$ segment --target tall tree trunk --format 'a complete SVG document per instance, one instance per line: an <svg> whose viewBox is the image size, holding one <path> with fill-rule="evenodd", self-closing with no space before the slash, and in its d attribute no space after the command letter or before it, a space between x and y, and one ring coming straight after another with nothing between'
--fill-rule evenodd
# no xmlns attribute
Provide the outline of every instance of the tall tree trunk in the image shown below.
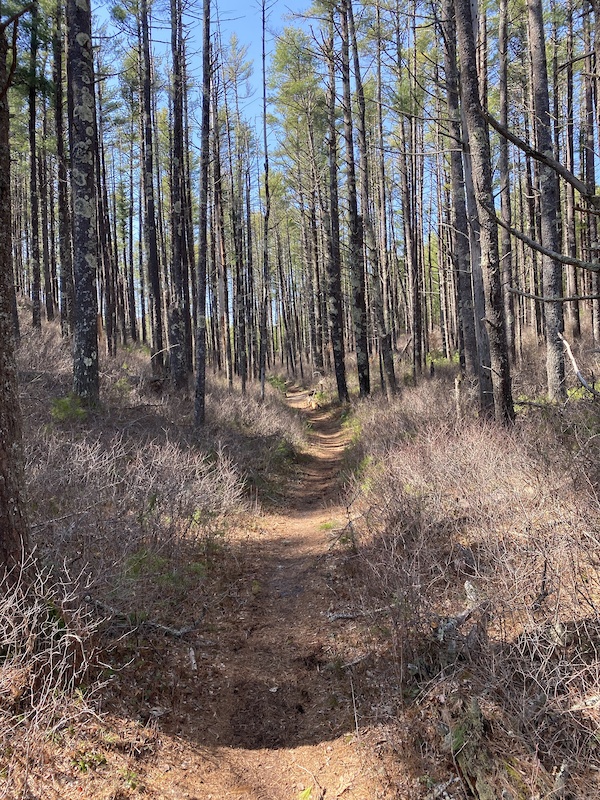
<svg viewBox="0 0 600 800"><path fill-rule="evenodd" d="M213 148L212 163L213 169L214 225L213 234L216 238L218 255L217 264L218 300L220 329L223 341L223 350L229 387L233 388L233 361L230 330L229 285L228 258L226 238L222 172L221 167L221 150L216 91L213 91L213 98L215 126L213 132Z"/></svg>
<svg viewBox="0 0 600 800"><path fill-rule="evenodd" d="M199 212L198 266L197 277L198 283L197 296L196 355L195 418L196 428L204 424L206 415L205 405L206 397L206 288L207 282L208 176L210 137L210 93L211 81L210 20L211 0L203 0L203 47L201 132Z"/></svg>
<svg viewBox="0 0 600 800"><path fill-rule="evenodd" d="M349 35L351 40L358 111L356 127L359 158L362 223L365 236L366 249L371 266L371 304L377 328L380 355L383 363L388 394L394 395L397 390L397 385L394 366L391 336L387 329L384 311L382 279L375 233L370 207L370 180L367 148L366 117L366 106L353 13L352 0L347 0Z"/></svg>
<svg viewBox="0 0 600 800"><path fill-rule="evenodd" d="M375 201L376 205L375 214L378 224L378 239L380 271L382 283L385 328L390 334L392 350L397 346L393 332L393 316L390 312L390 281L387 200L386 167L383 103L382 47L377 47L377 127L377 188ZM381 17L381 8L379 0L377 0L376 10L378 39L382 42Z"/></svg>
<svg viewBox="0 0 600 800"><path fill-rule="evenodd" d="M48 157L45 144L48 135L47 126L47 108L44 100L42 130L44 142L39 150L37 161L38 165L39 193L41 203L42 251L42 258L44 285L44 295L46 319L51 322L54 318L54 290L52 279L50 252L49 196Z"/></svg>
<svg viewBox="0 0 600 800"><path fill-rule="evenodd" d="M489 135L482 114L476 68L475 37L470 0L454 0L458 39L463 108L467 122L472 156L474 185L480 224L480 238L486 301L486 319L489 335L495 417L499 421L510 424L514 419L514 414L504 313L498 245L497 223L493 217L494 204Z"/></svg>
<svg viewBox="0 0 600 800"><path fill-rule="evenodd" d="M505 228L501 228L500 255L502 268L507 339L510 358L514 362L515 352L514 297L511 291L513 287L513 263L512 242L510 232ZM499 32L498 39L499 61L500 121L506 129L508 125L508 0L500 0L499 17ZM512 225L511 196L509 166L509 144L506 138L500 136L499 149L499 161L501 216L506 225Z"/></svg>
<svg viewBox="0 0 600 800"><path fill-rule="evenodd" d="M258 377L258 350L256 322L256 310L254 268L253 237L252 225L251 180L251 171L249 165L246 171L245 188L246 232L247 232L246 243L247 280L246 297L246 320L249 333L249 368L256 381Z"/></svg>
<svg viewBox="0 0 600 800"><path fill-rule="evenodd" d="M37 30L39 11L37 2L33 2L32 10L30 50L29 86L28 95L30 167L30 197L31 219L31 261L32 283L32 323L34 328L41 329L41 264L39 230L39 194L37 168L36 104L37 88L37 66L38 34Z"/></svg>
<svg viewBox="0 0 600 800"><path fill-rule="evenodd" d="M416 200L413 184L410 154L414 149L412 139L412 128L404 116L399 120L398 131L401 144L401 151L399 155L400 167L400 193L402 203L406 269L410 298L410 331L412 339L412 373L414 382L422 369L423 353L422 328L422 290L417 241L416 218L416 212L415 208ZM407 128L410 140L408 140L406 134Z"/></svg>
<svg viewBox="0 0 600 800"><path fill-rule="evenodd" d="M142 101L143 123L144 155L143 171L144 175L144 237L149 285L149 302L151 310L152 330L152 350L151 359L153 374L162 377L164 365L163 342L162 299L157 236L155 203L152 114L151 65L147 0L140 0L140 16L142 55L141 61L142 75Z"/></svg>
<svg viewBox="0 0 600 800"><path fill-rule="evenodd" d="M542 258L542 288L544 298L549 298L545 305L546 358L548 394L551 400L559 402L566 398L563 343L560 337L563 329L562 288L562 265L545 254ZM528 0L529 37L532 63L533 106L535 115L535 140L537 150L542 153L553 153L546 56L542 4L541 0ZM558 180L555 172L550 166L540 162L538 168L541 241L544 247L553 252L559 252L558 219L557 213L558 201Z"/></svg>
<svg viewBox="0 0 600 800"><path fill-rule="evenodd" d="M185 316L189 311L189 300L186 305L184 278L185 271L184 262L185 235L184 180L183 78L182 51L183 43L182 18L182 8L180 0L171 0L170 6L171 16L171 47L173 78L173 116L171 174L171 284L172 288L169 307L169 359L172 383L175 389L183 389L187 383L186 324Z"/></svg>
<svg viewBox="0 0 600 800"><path fill-rule="evenodd" d="M573 32L573 0L567 0L567 28L566 61L567 84L566 91L566 168L574 174L575 168L574 119ZM566 195L565 212L565 219L566 253L572 258L576 258L577 254L575 220L575 189L569 182L565 188ZM567 304L567 312L570 325L570 335L575 338L580 338L581 333L579 301L573 301ZM567 293L570 298L578 295L578 274L575 266L571 265L567 267Z"/></svg>
<svg viewBox="0 0 600 800"><path fill-rule="evenodd" d="M595 104L595 117L598 135L600 139L600 76L598 72L600 65L600 0L590 0L594 15L593 55L590 59L591 63L590 73L594 76L594 90L593 97ZM600 272L596 271L590 274L591 291L595 298L592 302L592 330L595 346L600 345ZM595 247L597 243L598 221L596 215L590 215L590 225L592 229L592 237ZM594 178L594 186L592 190L595 194L595 175ZM597 252L594 260L598 260ZM592 141L593 153L595 149ZM592 121L592 131L594 126Z"/></svg>
<svg viewBox="0 0 600 800"><path fill-rule="evenodd" d="M479 392L479 403L482 411L489 407L494 399L485 390L490 377L482 381L481 364L478 352L473 302L473 292L471 268L468 223L465 194L462 152L462 133L460 119L457 66L456 61L456 30L453 0L444 0L443 10L445 71L448 111L448 122L451 152L450 157L450 174L452 195L452 254L456 276L459 318L461 328L465 370L468 377L476 382Z"/></svg>
<svg viewBox="0 0 600 800"><path fill-rule="evenodd" d="M96 149L96 161L95 165L96 187L98 202L98 219L97 223L101 263L101 277L100 294L103 305L104 330L106 341L106 352L112 356L116 355L116 325L117 313L116 266L112 242L105 163L103 134L104 129L102 83L98 88L97 115L98 145Z"/></svg>
<svg viewBox="0 0 600 800"><path fill-rule="evenodd" d="M129 176L129 189L127 230L128 234L127 259L125 259L128 264L127 279L127 289L130 331L130 335L133 342L138 342L138 336L135 283L134 274L134 248L133 244L134 236L134 226L133 222L134 214L134 133L135 127L133 115L134 103L133 89L131 90L130 99L131 118L130 123Z"/></svg>
<svg viewBox="0 0 600 800"><path fill-rule="evenodd" d="M68 199L68 177L65 150L63 84L63 39L62 35L64 4L61 0L57 0L55 12L55 29L53 39L53 68L54 90L55 132L58 178L58 230L60 273L60 293L61 329L63 336L72 335L74 326L73 315L74 300L72 255L71 248L71 217Z"/></svg>
<svg viewBox="0 0 600 800"><path fill-rule="evenodd" d="M74 325L73 393L87 404L97 404L99 400L99 381L96 280L98 245L96 223L96 189L94 169L97 140L94 128L95 118L94 77L91 31L91 7L76 0L68 0L67 7L68 41L67 71L69 91L71 174L71 190L73 214Z"/></svg>
<svg viewBox="0 0 600 800"><path fill-rule="evenodd" d="M243 211L243 161L241 144L237 135L235 154L232 142L232 129L227 94L226 90L224 94L225 122L228 158L230 163L229 178L230 201L229 212L233 243L234 259L233 291L234 349L235 369L241 380L241 388L242 394L246 394L247 374L246 326L244 302L244 279L243 272L244 250ZM235 88L236 124L240 122L238 95L236 83Z"/></svg>
<svg viewBox="0 0 600 800"><path fill-rule="evenodd" d="M6 27L4 23L0 27L0 570L10 570L18 566L28 551L28 530L22 493L24 483L21 435L21 416L19 403L11 297L14 295L10 172L11 166L10 151L8 87Z"/></svg>
<svg viewBox="0 0 600 800"><path fill-rule="evenodd" d="M263 138L264 160L264 181L265 203L263 221L263 280L260 316L260 343L259 362L261 393L261 399L265 399L265 386L267 362L267 318L270 295L269 237L269 231L271 206L267 128L266 52L266 19L267 5L266 0L261 0L262 20L262 70L263 92Z"/></svg>
<svg viewBox="0 0 600 800"><path fill-rule="evenodd" d="M323 206L327 241L327 250L328 304L335 373L339 401L343 403L350 401L346 377L343 316L343 304L341 276L340 229L339 218L336 107L336 84L334 50L334 18L332 9L329 24L327 44L329 83L327 91L328 121L329 206Z"/></svg>
<svg viewBox="0 0 600 800"><path fill-rule="evenodd" d="M343 0L340 4L341 42L341 58L346 174L349 222L348 260L352 292L352 317L353 321L360 397L367 397L370 393L369 355L368 348L368 320L367 315L365 273L363 259L363 246L362 227L358 212L352 114L349 55L349 41L348 0Z"/></svg>

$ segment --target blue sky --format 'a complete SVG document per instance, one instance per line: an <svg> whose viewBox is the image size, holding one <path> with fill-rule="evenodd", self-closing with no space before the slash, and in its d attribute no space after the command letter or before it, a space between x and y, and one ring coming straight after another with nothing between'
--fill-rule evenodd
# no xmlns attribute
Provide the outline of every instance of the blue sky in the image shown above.
<svg viewBox="0 0 600 800"><path fill-rule="evenodd" d="M258 124L262 114L262 21L261 0L211 0L211 26L214 32L219 21L224 46L229 42L231 35L235 33L241 46L248 46L247 59L253 62L253 75L251 79L251 98L242 104L244 115L249 122ZM267 24L266 45L267 69L270 55L274 51L277 36L286 25L301 24L288 18L292 13L305 12L311 6L311 0L267 0ZM188 49L188 71L199 80L201 76L202 0L192 0L189 5L190 13L186 20L189 25L190 45ZM153 9L153 49L155 53L165 52L168 59L169 41L168 0L154 0L150 5ZM120 0L91 0L96 25L109 21L109 9Z"/></svg>
<svg viewBox="0 0 600 800"><path fill-rule="evenodd" d="M260 0L247 0L247 2L232 2L232 0L217 0L213 5L213 16L219 16L224 43L228 42L232 33L236 34L242 46L248 46L248 59L253 62L253 71L252 85L254 94L251 102L245 108L257 106L256 115L260 115L262 111L262 13ZM311 6L310 0L267 0L267 11L266 55L268 68L269 57L276 45L276 38L286 25L299 24L285 18L293 13L304 12Z"/></svg>
<svg viewBox="0 0 600 800"><path fill-rule="evenodd" d="M249 55L255 62L255 69L260 70L262 26L262 14L260 0L249 0L237 3L230 0L216 1L213 6L213 13L219 16L224 35L235 32L242 43L250 46ZM273 34L279 32L287 24L292 24L284 18L293 12L304 12L310 5L310 0L267 0L267 52L273 45Z"/></svg>

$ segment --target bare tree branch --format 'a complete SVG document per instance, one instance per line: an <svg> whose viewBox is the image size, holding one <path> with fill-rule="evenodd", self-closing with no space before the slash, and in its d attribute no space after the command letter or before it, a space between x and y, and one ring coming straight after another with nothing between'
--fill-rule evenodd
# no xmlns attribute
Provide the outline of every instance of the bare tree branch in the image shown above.
<svg viewBox="0 0 600 800"><path fill-rule="evenodd" d="M600 197L590 194L586 185L580 180L562 164L551 156L545 153L541 153L502 125L490 114L482 109L482 114L486 120L500 135L504 137L528 155L536 160L549 166L569 183L586 199L595 206L600 206Z"/></svg>
<svg viewBox="0 0 600 800"><path fill-rule="evenodd" d="M600 263L587 262L552 251L544 247L534 240L506 223L498 217L493 209L487 207L486 211L496 222L496 223L510 232L514 236L536 251L553 259L564 265L570 265L594 272L600 272Z"/></svg>
<svg viewBox="0 0 600 800"><path fill-rule="evenodd" d="M512 294L542 302L557 302L562 303L600 299L600 295L583 295L567 297L545 297L526 292L509 286L508 291Z"/></svg>
<svg viewBox="0 0 600 800"><path fill-rule="evenodd" d="M9 72L4 86L0 91L0 99L4 99L9 88L12 82L16 67L16 52L17 42L18 22L20 17L32 9L35 3L31 3L11 16L10 18L3 23L0 23L0 35L4 35L4 33L9 26L14 23L11 47L12 53L12 60Z"/></svg>
<svg viewBox="0 0 600 800"><path fill-rule="evenodd" d="M600 393L593 387L589 384L580 371L569 344L562 334L559 333L558 335L563 344L578 379L584 388L590 392L594 397L600 397Z"/></svg>
<svg viewBox="0 0 600 800"><path fill-rule="evenodd" d="M12 23L17 23L21 16L31 10L36 3L32 2L20 10L16 12L4 22L0 23L0 34L4 32Z"/></svg>

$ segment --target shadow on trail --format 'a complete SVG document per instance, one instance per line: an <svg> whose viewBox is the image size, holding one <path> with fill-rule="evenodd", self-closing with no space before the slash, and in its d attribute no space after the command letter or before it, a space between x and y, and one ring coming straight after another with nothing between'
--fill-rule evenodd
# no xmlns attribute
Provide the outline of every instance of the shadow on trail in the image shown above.
<svg viewBox="0 0 600 800"><path fill-rule="evenodd" d="M344 601L344 581L337 581L333 562L336 557L329 551L331 520L341 511L335 505L339 492L339 475L346 441L339 422L339 409L307 409L306 393L294 391L290 402L311 420L311 449L298 458L296 473L287 488L285 500L278 512L259 519L260 529L246 533L228 549L236 574L223 574L206 603L207 612L197 632L188 633L182 642L151 635L152 661L164 655L164 674L148 676L143 659L137 659L130 672L131 685L139 684L148 716L154 708L162 709L160 729L206 747L227 747L251 750L292 748L331 741L355 729L351 679L344 666L346 658L336 641L342 622L329 622L326 611Z"/></svg>
<svg viewBox="0 0 600 800"><path fill-rule="evenodd" d="M134 697L123 698L128 706L135 705L141 718L153 719L154 709L160 709L160 728L164 733L173 734L201 746L248 749L288 749L327 742L355 729L350 673L344 668L345 654L337 648L336 638L344 622L329 622L326 613L336 587L322 553L315 550L313 536L302 537L302 521L295 521L295 530L288 530L289 538L271 538L266 530L254 544L241 543L232 551L233 559L239 559L240 571L220 602L210 607L197 632L186 634L182 642L150 631L134 643L137 657L123 676L127 695L135 686ZM148 662L164 665L158 672L148 674ZM307 514L307 527L315 522Z"/></svg>

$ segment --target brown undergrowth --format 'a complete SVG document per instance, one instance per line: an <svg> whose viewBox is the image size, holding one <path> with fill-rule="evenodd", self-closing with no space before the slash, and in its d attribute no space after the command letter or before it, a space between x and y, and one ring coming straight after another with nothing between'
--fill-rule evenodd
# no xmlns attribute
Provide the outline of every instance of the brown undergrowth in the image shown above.
<svg viewBox="0 0 600 800"><path fill-rule="evenodd" d="M458 420L451 376L441 374L406 392L392 404L370 401L360 404L355 415L362 433L354 455L356 465L348 537L357 554L361 577L355 601L381 652L386 653L395 682L388 680L378 707L397 719L408 719L433 772L444 762L459 775L464 794L480 798L591 797L600 794L597 775L600 768L600 525L599 520L600 408L597 400L577 394L561 407L551 407L539 401L523 404L512 431L476 419L466 404Z"/></svg>
<svg viewBox="0 0 600 800"><path fill-rule="evenodd" d="M54 326L46 327L42 342L26 333L20 354L30 515L35 553L44 570L0 607L2 667L0 671L0 796L47 798L212 797L222 800L339 797L349 800L384 798L588 798L599 794L600 648L600 579L598 505L600 427L597 402L576 393L560 408L545 404L537 380L538 354L528 350L516 393L521 401L516 425L509 431L477 419L465 386L459 403L454 396L455 367L436 364L436 373L392 402L364 401L347 410L330 406L334 383L318 376L310 393L274 380L263 405L252 392L244 399L211 376L207 428L200 437L192 435L192 394L171 396L166 385L151 378L141 349L103 360L101 409L85 411L69 395L71 357Z"/></svg>
<svg viewBox="0 0 600 800"><path fill-rule="evenodd" d="M156 681L156 660L165 640L180 641L187 630L196 630L208 607L218 603L214 592L228 593L227 583L239 567L227 554L230 532L250 524L257 507L257 490L278 495L288 463L306 438L302 421L288 407L282 394L268 385L266 403L259 403L255 389L244 398L230 392L221 380L209 376L208 425L198 436L192 429L193 393L170 397L167 384L151 378L144 349L132 349L117 359L103 358L101 378L102 406L85 410L70 394L71 357L57 327L49 324L41 334L24 331L19 356L27 484L27 503L33 555L22 578L3 590L0 611L0 796L56 796L47 785L53 769L60 775L93 772L107 761L101 746L106 744L97 712L119 707L119 681L136 680L146 668L154 673L145 677ZM115 749L125 753L116 791L132 791L139 782L129 775L128 735L118 730ZM133 740L141 737L151 750L153 717L141 691L138 704L142 718L133 724ZM182 656L189 667L188 649L181 647Z"/></svg>

